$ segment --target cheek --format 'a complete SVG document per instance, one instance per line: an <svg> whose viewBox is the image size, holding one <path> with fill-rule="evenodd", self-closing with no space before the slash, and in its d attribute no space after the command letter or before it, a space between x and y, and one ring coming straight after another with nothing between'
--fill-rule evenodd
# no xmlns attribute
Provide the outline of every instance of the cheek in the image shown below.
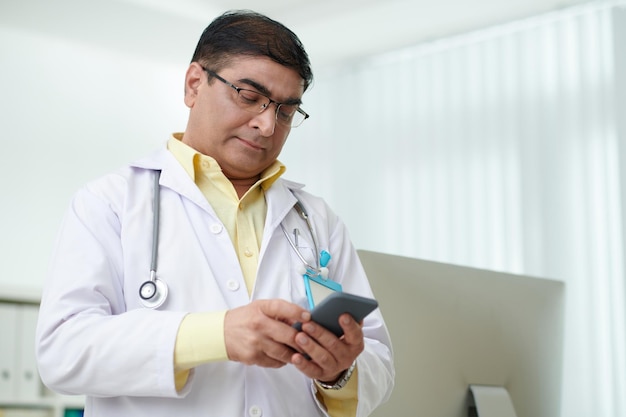
<svg viewBox="0 0 626 417"><path fill-rule="evenodd" d="M232 130L244 124L246 120L240 114L227 106L214 105L203 106L196 109L195 119L202 127L204 129L218 135L225 135Z"/></svg>
<svg viewBox="0 0 626 417"><path fill-rule="evenodd" d="M280 135L281 136L276 137L274 144L274 149L273 149L275 156L278 156L282 150L287 140L289 132L284 133Z"/></svg>

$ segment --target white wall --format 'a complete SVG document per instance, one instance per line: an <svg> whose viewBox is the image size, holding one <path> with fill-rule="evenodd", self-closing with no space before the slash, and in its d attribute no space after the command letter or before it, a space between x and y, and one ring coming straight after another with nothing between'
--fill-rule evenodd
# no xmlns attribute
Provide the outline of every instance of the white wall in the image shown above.
<svg viewBox="0 0 626 417"><path fill-rule="evenodd" d="M187 61L175 65L135 56L127 51L114 51L90 42L0 26L0 55L2 59L2 76L0 80L0 129L2 133L0 159L1 208L0 227L0 252L3 268L0 284L41 287L56 231L73 192L87 181L144 154L163 143L171 131L184 130L187 110L183 102L183 79Z"/></svg>

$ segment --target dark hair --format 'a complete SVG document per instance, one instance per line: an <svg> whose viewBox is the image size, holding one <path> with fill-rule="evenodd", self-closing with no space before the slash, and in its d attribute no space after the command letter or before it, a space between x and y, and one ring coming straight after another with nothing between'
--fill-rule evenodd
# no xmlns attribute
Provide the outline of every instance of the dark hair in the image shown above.
<svg viewBox="0 0 626 417"><path fill-rule="evenodd" d="M202 34L192 58L192 62L197 62L213 70L218 71L228 65L231 59L238 55L265 56L282 65L297 71L304 81L304 91L308 88L313 80L313 76L308 55L296 34L282 24L263 15L249 10L235 10L228 11L211 22Z"/></svg>

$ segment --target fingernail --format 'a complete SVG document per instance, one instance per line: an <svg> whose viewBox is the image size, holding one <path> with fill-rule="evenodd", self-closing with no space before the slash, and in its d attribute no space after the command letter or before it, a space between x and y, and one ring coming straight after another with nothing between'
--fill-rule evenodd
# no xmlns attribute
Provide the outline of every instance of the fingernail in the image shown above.
<svg viewBox="0 0 626 417"><path fill-rule="evenodd" d="M308 344L309 340L309 338L302 334L299 334L297 337L297 341L300 345L304 345Z"/></svg>

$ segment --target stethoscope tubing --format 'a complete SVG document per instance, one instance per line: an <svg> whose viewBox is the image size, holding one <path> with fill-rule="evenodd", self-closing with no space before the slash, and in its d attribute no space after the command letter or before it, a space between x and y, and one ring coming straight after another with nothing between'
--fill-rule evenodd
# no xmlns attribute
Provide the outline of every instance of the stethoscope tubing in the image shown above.
<svg viewBox="0 0 626 417"><path fill-rule="evenodd" d="M161 170L157 170L154 180L153 212L153 228L152 251L151 257L150 280L154 282L156 280L156 276L158 252L159 232L160 210L160 185L159 185Z"/></svg>
<svg viewBox="0 0 626 417"><path fill-rule="evenodd" d="M311 266L306 260L292 239L290 238L288 233L284 227L281 222L280 226L285 236L291 247L294 251L306 269L308 274L318 275L321 271L319 267ZM314 241L315 248L317 252L317 247Z"/></svg>
<svg viewBox="0 0 626 417"><path fill-rule="evenodd" d="M153 217L151 259L149 280L142 283L139 290L140 300L144 307L151 308L157 308L163 304L167 298L168 292L167 284L157 278L156 274L157 270L160 214L160 180L161 170L155 170L153 190ZM316 257L316 266L310 265L304 257L297 246L291 238L281 222L280 226L289 244L302 263L306 271L306 275L312 276L316 276L321 274L320 260ZM303 206L297 198L294 207L300 216L305 222L310 233L316 254L319 254L318 244L308 215Z"/></svg>

